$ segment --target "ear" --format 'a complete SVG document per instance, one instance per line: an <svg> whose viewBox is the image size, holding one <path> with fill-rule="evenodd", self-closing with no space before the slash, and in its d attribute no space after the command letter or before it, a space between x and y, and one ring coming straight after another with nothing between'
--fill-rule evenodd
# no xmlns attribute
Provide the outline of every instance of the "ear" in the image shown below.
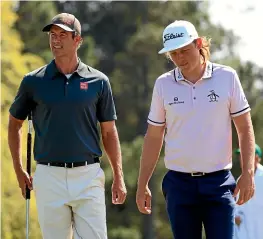
<svg viewBox="0 0 263 239"><path fill-rule="evenodd" d="M201 49L203 45L202 40L201 38L197 38L196 41L196 46L198 49L199 51Z"/></svg>
<svg viewBox="0 0 263 239"><path fill-rule="evenodd" d="M77 35L76 35L74 39L75 42L78 46L79 47L82 43L83 42L83 38L81 36Z"/></svg>
<svg viewBox="0 0 263 239"><path fill-rule="evenodd" d="M74 42L79 42L81 38L79 35L75 35L74 40L76 41Z"/></svg>

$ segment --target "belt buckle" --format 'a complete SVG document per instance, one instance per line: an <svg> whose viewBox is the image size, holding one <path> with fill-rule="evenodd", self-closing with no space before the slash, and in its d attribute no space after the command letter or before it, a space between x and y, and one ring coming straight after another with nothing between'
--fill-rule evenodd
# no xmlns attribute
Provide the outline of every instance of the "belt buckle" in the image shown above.
<svg viewBox="0 0 263 239"><path fill-rule="evenodd" d="M206 174L203 172L192 172L191 175L193 177L203 176Z"/></svg>

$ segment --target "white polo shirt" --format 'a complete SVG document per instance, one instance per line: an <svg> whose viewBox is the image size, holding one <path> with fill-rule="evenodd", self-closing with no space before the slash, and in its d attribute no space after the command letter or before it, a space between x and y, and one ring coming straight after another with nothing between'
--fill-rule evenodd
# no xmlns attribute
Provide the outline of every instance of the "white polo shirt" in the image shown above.
<svg viewBox="0 0 263 239"><path fill-rule="evenodd" d="M229 67L209 62L207 62L203 78L194 84L184 79L184 78L178 67L162 75L156 80L153 93L150 112L148 118L148 123L157 126L161 126L166 125L165 144L165 166L169 169L184 172L211 172L224 169L230 169L232 166L232 146L231 117L236 117L251 110L247 101L237 74L235 70Z"/></svg>

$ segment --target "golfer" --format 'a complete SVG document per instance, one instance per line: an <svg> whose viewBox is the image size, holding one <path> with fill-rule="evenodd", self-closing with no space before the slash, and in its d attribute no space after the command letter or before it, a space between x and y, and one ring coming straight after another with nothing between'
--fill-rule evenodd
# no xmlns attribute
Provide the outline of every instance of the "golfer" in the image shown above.
<svg viewBox="0 0 263 239"><path fill-rule="evenodd" d="M112 200L114 204L123 204L127 195L123 177L121 153L117 130L115 125L116 115L110 83L106 75L83 63L77 56L77 51L82 42L80 21L71 14L63 13L54 17L51 22L43 28L43 32L48 32L50 48L55 58L47 65L27 74L23 79L15 99L10 109L9 129L8 133L9 145L13 160L18 182L24 196L25 196L25 184L35 191L39 221L42 233L44 239L71 239L74 232L74 239L107 239L105 199L104 188L105 176L100 164L101 150L97 122L99 122L101 131L102 141L113 171ZM22 164L21 145L21 131L23 122L32 111L33 116L33 122L35 133L34 156L37 163L36 169L33 179L33 184Z"/></svg>
<svg viewBox="0 0 263 239"><path fill-rule="evenodd" d="M263 220L263 214L261 213L263 210L263 165L260 164L262 157L262 150L257 144L255 147L255 182L256 190L253 198L243 205L237 206L236 210L235 219L236 224L235 231L235 239L262 239L263 235L263 228L262 224ZM236 152L240 158L240 148Z"/></svg>
<svg viewBox="0 0 263 239"><path fill-rule="evenodd" d="M210 42L207 38L199 36L194 25L187 21L179 20L172 23L165 28L163 34L163 42L164 48L158 53L166 54L175 65L174 69L158 77L154 86L150 111L148 119L148 128L144 141L142 152L136 199L139 211L146 214L151 213L151 194L148 184L157 162L164 138L165 142L165 165L168 170L162 182L162 189L166 202L167 210L174 238L179 239L201 239L203 222L207 239L232 239L234 230L234 209L236 203L234 197L239 191L240 195L237 204L242 204L248 201L254 194L254 161L255 141L249 106L236 71L230 67L210 62L209 58L210 54L209 48ZM232 119L238 134L242 159L242 174L237 184L230 171L232 164L232 141L231 121Z"/></svg>

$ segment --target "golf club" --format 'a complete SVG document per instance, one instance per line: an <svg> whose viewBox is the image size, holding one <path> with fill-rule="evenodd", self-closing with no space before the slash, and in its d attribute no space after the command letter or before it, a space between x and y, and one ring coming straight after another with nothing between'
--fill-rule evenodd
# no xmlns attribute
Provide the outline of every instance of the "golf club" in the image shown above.
<svg viewBox="0 0 263 239"><path fill-rule="evenodd" d="M31 153L32 135L33 126L32 123L32 118L31 111L28 117L28 126L27 143L27 172L31 177ZM26 239L30 238L29 237L29 216L30 198L30 190L27 185L26 188Z"/></svg>

